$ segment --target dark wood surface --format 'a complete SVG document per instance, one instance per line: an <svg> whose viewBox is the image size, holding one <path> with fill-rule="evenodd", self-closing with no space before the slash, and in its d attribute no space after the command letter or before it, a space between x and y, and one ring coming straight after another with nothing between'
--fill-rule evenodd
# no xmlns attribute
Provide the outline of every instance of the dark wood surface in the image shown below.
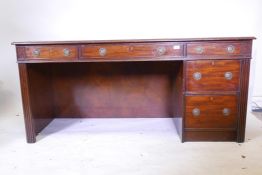
<svg viewBox="0 0 262 175"><path fill-rule="evenodd" d="M187 61L186 76L186 90L190 92L209 91L207 92L214 91L212 92L223 91L238 91L239 87L240 75L240 61L238 60L209 60L201 61L203 60L199 60L195 61ZM228 72L232 73L232 79L229 80L225 78L225 73ZM200 73L201 75L201 79L197 80L193 77L194 73Z"/></svg>
<svg viewBox="0 0 262 175"><path fill-rule="evenodd" d="M122 41L114 41L110 42L100 41L93 41L71 42L73 43L67 42L63 43L57 42L39 42L27 44L15 43L17 47L17 57L18 63L34 63L57 62L91 62L134 61L162 61L179 60L214 59L234 59L251 58L252 41L250 38L245 40L244 38L240 39L235 38L231 41L227 39L219 39L216 41L212 40L212 39L200 42L202 39L189 41L187 40L144 40L144 43L140 40L132 42ZM69 51L70 55L64 55L65 48ZM35 54L36 50L40 54ZM102 48L103 53L99 52Z"/></svg>
<svg viewBox="0 0 262 175"><path fill-rule="evenodd" d="M244 59L242 60L241 61L241 74L240 85L239 100L239 104L238 102L239 108L238 106L239 111L239 115L237 133L237 141L240 142L244 142L245 140L245 133L246 119L247 107L248 93L249 81L250 63L250 59Z"/></svg>
<svg viewBox="0 0 262 175"><path fill-rule="evenodd" d="M52 78L51 66L47 64L27 64L27 69L29 81L29 92L28 92L30 96L31 112L34 120L35 126L35 131L37 135L46 126L52 121L55 116L53 110L54 104L52 100L53 99Z"/></svg>
<svg viewBox="0 0 262 175"><path fill-rule="evenodd" d="M244 42L216 42L200 43L202 42L196 43L191 43L187 44L187 55L190 56L207 56L209 57L214 55L229 56L245 56L250 57L251 53L250 51L251 49L250 41L246 41ZM233 46L230 51L227 48L231 46Z"/></svg>
<svg viewBox="0 0 262 175"><path fill-rule="evenodd" d="M236 141L236 135L237 137L236 131L203 131L199 130L197 131L185 131L184 135L184 139L187 141L220 141Z"/></svg>
<svg viewBox="0 0 262 175"><path fill-rule="evenodd" d="M173 95L172 100L173 98L172 104L172 108L174 112L173 115L174 119L174 123L176 127L177 132L182 140L183 136L183 125L184 119L183 121L184 111L183 109L184 105L184 94L183 94L185 87L185 82L184 84L185 78L184 80L185 66L185 61L181 62L180 61L180 65L177 68L177 74L174 78L173 93Z"/></svg>
<svg viewBox="0 0 262 175"><path fill-rule="evenodd" d="M124 62L120 63L81 63L51 64L53 72L52 82L54 98L54 108L56 117L85 117L92 118L97 117L101 118L114 117L141 117L145 118L150 117L173 117L172 111L174 99L172 95L175 86L174 82L180 65L175 62L131 62L129 63Z"/></svg>
<svg viewBox="0 0 262 175"><path fill-rule="evenodd" d="M116 59L137 58L145 58L166 57L183 57L184 55L184 46L183 44L170 42L169 43L165 42L160 42L158 43L149 43L129 44L125 43L119 44L93 44L81 45L80 48L80 59L90 59L94 58L101 59L99 58L113 59L111 58ZM105 55L100 56L99 51L100 48L106 49L106 51ZM165 48L164 52L162 54L158 53L158 49L162 49L160 48Z"/></svg>
<svg viewBox="0 0 262 175"><path fill-rule="evenodd" d="M246 36L248 37L220 37L200 38L177 38L169 39L171 38L155 39L132 39L112 40L86 40L66 41L30 41L14 42L11 44L16 45L37 45L48 44L46 45L53 44L76 44L91 43L89 44L96 43L135 43L154 42L196 42L201 41L201 42L205 41L209 42L210 41L242 41L253 40L257 38L250 36Z"/></svg>
<svg viewBox="0 0 262 175"><path fill-rule="evenodd" d="M186 96L186 100L185 127L188 128L216 128L214 129L221 128L231 128L236 129L237 113L237 96L233 95L229 96L213 95L198 96L194 95L196 96ZM199 116L193 116L192 111L196 108L200 110L200 112ZM224 115L223 113L223 109L228 109L230 110L229 115Z"/></svg>
<svg viewBox="0 0 262 175"><path fill-rule="evenodd" d="M57 45L53 46L29 46L25 47L25 59L30 60L30 59L49 60L55 59L72 60L76 60L78 57L78 48L74 46L66 45L61 46ZM65 50L63 49L68 49L69 53L69 55L65 56L63 52ZM40 54L36 56L36 55L33 54L34 50L38 50Z"/></svg>
<svg viewBox="0 0 262 175"><path fill-rule="evenodd" d="M22 97L25 123L27 138L27 143L34 143L36 140L36 135L45 127L51 122L54 117L53 110L52 95L52 91L50 71L50 66L43 64L38 64L34 65L30 64L19 64L19 68L21 88Z"/></svg>
<svg viewBox="0 0 262 175"><path fill-rule="evenodd" d="M253 37L236 37L232 38L209 38L175 39L136 40L92 41L15 42L18 60L26 130L28 143L35 143L37 134L55 118L65 117L70 118L80 117L91 118L96 117L100 118L115 117L168 117L174 118L174 123L182 142L187 141L232 141L243 142L245 137L245 129L250 60L251 58ZM193 116L192 111L195 107L201 111L199 116ZM201 74L201 78L196 80L193 75L197 72ZM230 73L233 78L225 79L225 73ZM225 116L222 111L226 108L231 112Z"/></svg>
<svg viewBox="0 0 262 175"><path fill-rule="evenodd" d="M24 117L26 133L27 142L29 143L33 143L36 142L36 130L35 126L34 117L32 114L32 109L31 104L29 84L28 69L28 65L26 64L20 64L18 65L19 67L20 83L22 98L23 109L24 113Z"/></svg>

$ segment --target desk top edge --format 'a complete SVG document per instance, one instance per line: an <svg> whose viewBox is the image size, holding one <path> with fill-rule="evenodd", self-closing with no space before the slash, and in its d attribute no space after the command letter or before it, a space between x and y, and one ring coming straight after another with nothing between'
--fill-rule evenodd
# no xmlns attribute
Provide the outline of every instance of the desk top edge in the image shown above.
<svg viewBox="0 0 262 175"><path fill-rule="evenodd" d="M193 42L204 41L232 41L249 40L253 40L257 38L253 37L216 37L214 38L184 38L164 39L136 39L110 40L88 40L68 41L33 41L17 42L13 42L10 44L15 45L36 45L61 44L85 44L112 43L131 43L150 42L188 42L195 41Z"/></svg>

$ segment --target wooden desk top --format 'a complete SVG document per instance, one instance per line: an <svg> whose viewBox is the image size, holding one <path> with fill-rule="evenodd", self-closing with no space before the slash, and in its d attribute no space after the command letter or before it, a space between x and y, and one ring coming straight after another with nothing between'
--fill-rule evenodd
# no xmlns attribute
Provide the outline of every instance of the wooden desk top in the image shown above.
<svg viewBox="0 0 262 175"><path fill-rule="evenodd" d="M232 59L251 58L252 41L255 37L228 37L226 38L197 38L175 39L162 39L116 40L71 41L49 41L27 42L15 42L11 44L16 45L18 63L32 63L55 62L97 62L128 61L158 61L181 60L212 59Z"/></svg>
<svg viewBox="0 0 262 175"><path fill-rule="evenodd" d="M17 42L13 42L12 45L34 45L53 44L80 44L87 43L85 44L92 43L134 43L153 42L177 42L202 41L235 41L248 40L252 40L257 39L254 37L212 37L208 38L183 38L163 39L133 39L113 40L86 40L66 41L29 41Z"/></svg>

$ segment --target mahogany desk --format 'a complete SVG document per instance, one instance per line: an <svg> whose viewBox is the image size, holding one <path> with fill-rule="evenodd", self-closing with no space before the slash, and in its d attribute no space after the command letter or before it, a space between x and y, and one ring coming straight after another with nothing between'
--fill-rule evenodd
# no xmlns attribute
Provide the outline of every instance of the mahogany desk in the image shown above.
<svg viewBox="0 0 262 175"><path fill-rule="evenodd" d="M138 40L90 41L61 41L39 42L15 42L20 77L27 141L27 143L35 143L37 134L55 118L76 118L141 117L166 117L173 118L179 135L182 141L230 141L243 142L245 137L245 126L250 63L253 37L240 37L236 38L214 38L180 39Z"/></svg>

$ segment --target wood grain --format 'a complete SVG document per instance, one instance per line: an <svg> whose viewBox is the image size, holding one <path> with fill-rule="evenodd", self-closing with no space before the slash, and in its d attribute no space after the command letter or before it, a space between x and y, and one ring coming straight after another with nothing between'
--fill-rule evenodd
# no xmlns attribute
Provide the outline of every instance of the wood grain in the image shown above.
<svg viewBox="0 0 262 175"><path fill-rule="evenodd" d="M54 111L52 82L52 65L46 64L28 64L28 69L27 69L29 80L30 80L29 85L31 101L31 105L32 117L34 121L35 125L35 130L36 134L40 133L53 119L55 117L54 115Z"/></svg>
<svg viewBox="0 0 262 175"><path fill-rule="evenodd" d="M241 61L241 75L240 90L239 111L238 128L237 137L237 141L240 142L244 142L245 140L245 130L246 124L247 106L248 93L249 81L250 62L250 60L249 59L245 59Z"/></svg>
<svg viewBox="0 0 262 175"><path fill-rule="evenodd" d="M179 64L181 64L178 68L178 72L176 76L175 77L173 89L174 97L172 98L173 100L173 104L172 108L174 112L173 117L174 115L174 123L176 127L177 132L182 141L183 137L183 125L184 119L183 121L184 111L183 109L184 105L184 95L183 93L185 89L184 82L185 66L184 61Z"/></svg>
<svg viewBox="0 0 262 175"><path fill-rule="evenodd" d="M70 44L89 43L91 44L96 43L131 43L158 42L201 42L208 41L206 42L215 41L230 41L228 42L237 41L245 41L250 40L250 41L255 39L257 38L250 36L252 37L220 37L200 38L177 38L169 39L171 38L161 39L132 39L112 40L88 40L68 41L36 41L18 42L14 42L11 44L16 45L33 45L52 44L59 44L57 45L66 44Z"/></svg>
<svg viewBox="0 0 262 175"><path fill-rule="evenodd" d="M239 89L240 71L240 61L238 60L209 60L201 61L203 60L199 60L195 61L187 61L186 76L186 89L188 92L193 91L191 92L210 91L238 91ZM231 72L232 74L232 79L228 81L225 77L225 73L227 72ZM194 79L193 75L198 72L201 74L201 79L197 80Z"/></svg>
<svg viewBox="0 0 262 175"><path fill-rule="evenodd" d="M184 140L187 141L220 141L218 142L225 141L236 141L236 131L185 131L184 136Z"/></svg>
<svg viewBox="0 0 262 175"><path fill-rule="evenodd" d="M187 44L187 55L190 56L197 56L208 57L217 55L226 56L243 56L250 57L251 55L251 45L249 41L244 41L246 42L218 42L198 43L191 43ZM233 48L232 52L228 51L228 47L233 47ZM199 51L200 47L202 50Z"/></svg>
<svg viewBox="0 0 262 175"><path fill-rule="evenodd" d="M53 60L57 59L68 60L74 60L78 59L78 51L77 47L73 46L65 45L53 45L49 46L26 46L25 49L25 59L30 60ZM67 56L64 55L64 49L68 49L69 51L69 55ZM39 55L34 55L34 51L37 50L39 51Z"/></svg>
<svg viewBox="0 0 262 175"><path fill-rule="evenodd" d="M29 83L28 70L27 72L28 65L26 64L19 64L20 83L22 97L24 116L25 125L27 142L29 143L33 143L36 142L36 137L35 124L33 119L31 106L30 95Z"/></svg>
<svg viewBox="0 0 262 175"><path fill-rule="evenodd" d="M172 83L176 76L179 64L175 62L151 62L147 63L143 62L133 62L131 63L87 63L54 64L53 67L53 88L55 115L58 117L85 117L90 118L97 117L101 118L114 117L173 117L172 109L173 105L172 102L177 100L172 97L173 90L175 85Z"/></svg>
<svg viewBox="0 0 262 175"><path fill-rule="evenodd" d="M31 65L33 64L19 64L20 81L21 85L21 89L23 104L24 116L26 129L27 141L28 143L32 143L36 142L36 135L51 122L54 117L53 112L53 101L51 85L50 65L37 64Z"/></svg>
<svg viewBox="0 0 262 175"><path fill-rule="evenodd" d="M186 96L186 100L185 125L186 128L231 128L236 129L237 124L237 96L233 95L229 96L213 95L212 96L208 95L200 96L196 95L194 96ZM196 108L200 110L200 115L195 117L192 113L192 111ZM230 114L228 116L224 116L223 113L223 109L226 108L230 110Z"/></svg>
<svg viewBox="0 0 262 175"><path fill-rule="evenodd" d="M101 59L117 59L138 58L145 58L166 57L183 57L184 51L183 44L170 42L169 43L163 42L159 42L161 43L146 43L122 44L95 44L81 45L80 50L80 59L90 59L94 58ZM107 50L106 51L105 55L100 55L98 50L102 48ZM159 55L158 51L159 47L165 49L164 53Z"/></svg>
<svg viewBox="0 0 262 175"><path fill-rule="evenodd" d="M80 41L54 41L32 42L16 42L17 61L19 64L19 68L24 114L27 139L28 143L35 143L37 134L55 118L65 117L70 118L83 117L87 118L130 117L165 117L174 118L174 123L182 142L187 141L232 141L243 142L245 137L246 112L249 76L249 68L251 56L253 37L231 37L227 38L203 38L136 40ZM192 115L193 108L199 108L201 112L198 117ZM198 81L192 77L195 72L201 73L201 77ZM222 111L225 107L230 110L230 114L225 117ZM225 72L233 73L232 79L225 79ZM105 54L98 53L102 47L106 50ZM68 49L70 54L66 55L64 49ZM39 55L33 53L39 49ZM161 47L163 52L158 52Z"/></svg>

